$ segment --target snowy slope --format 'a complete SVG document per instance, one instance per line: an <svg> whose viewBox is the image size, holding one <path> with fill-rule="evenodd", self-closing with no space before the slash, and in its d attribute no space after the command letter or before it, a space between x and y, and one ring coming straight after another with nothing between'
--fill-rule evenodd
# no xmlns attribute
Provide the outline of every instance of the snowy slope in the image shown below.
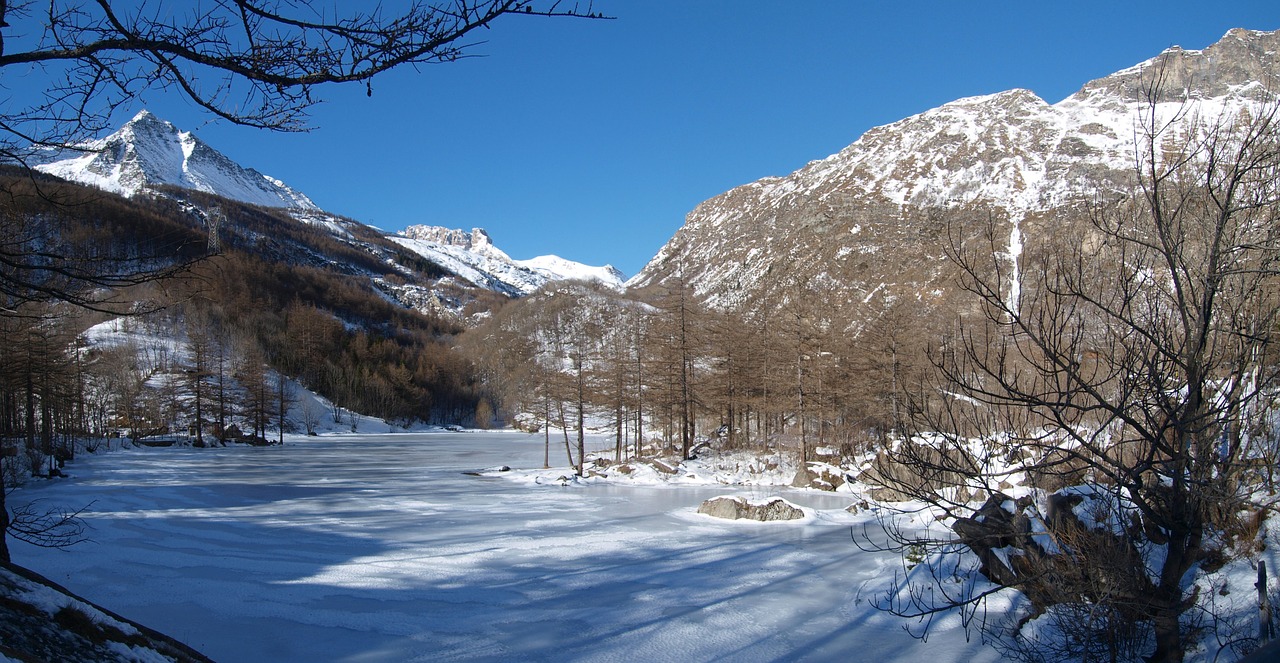
<svg viewBox="0 0 1280 663"><path fill-rule="evenodd" d="M278 180L237 164L190 133L178 129L144 109L115 133L84 145L82 150L51 151L37 157L36 169L60 177L131 197L158 186L169 185L206 192L256 205L317 210L312 200Z"/></svg>
<svg viewBox="0 0 1280 663"><path fill-rule="evenodd" d="M545 276L548 281L592 281L600 283L616 290L621 290L625 275L610 265L599 267L590 266L553 255L545 255L526 260L518 260L516 264L533 270Z"/></svg>

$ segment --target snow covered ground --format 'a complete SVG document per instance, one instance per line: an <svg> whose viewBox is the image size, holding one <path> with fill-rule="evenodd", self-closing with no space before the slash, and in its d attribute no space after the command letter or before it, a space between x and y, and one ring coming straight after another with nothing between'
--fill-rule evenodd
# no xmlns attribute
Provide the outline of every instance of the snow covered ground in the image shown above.
<svg viewBox="0 0 1280 663"><path fill-rule="evenodd" d="M904 633L902 622L869 608L867 598L898 566L897 558L860 551L849 538L866 516L844 512L851 496L763 488L586 484L563 487L463 473L501 465L533 469L542 463L542 438L516 433L426 433L289 438L284 448L148 449L81 457L67 467L72 479L33 484L10 496L16 502L35 499L83 508L93 541L61 553L15 543L14 560L106 607L176 637L220 661L702 661L838 661L995 660L995 654L944 623L924 644ZM778 494L807 509L804 520L769 524L717 520L694 512L707 497L734 493L757 498Z"/></svg>

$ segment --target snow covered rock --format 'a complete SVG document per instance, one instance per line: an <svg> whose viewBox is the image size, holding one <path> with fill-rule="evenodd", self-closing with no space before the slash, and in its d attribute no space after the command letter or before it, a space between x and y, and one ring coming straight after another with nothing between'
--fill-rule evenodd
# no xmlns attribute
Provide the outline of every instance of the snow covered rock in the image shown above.
<svg viewBox="0 0 1280 663"><path fill-rule="evenodd" d="M1074 486L1050 494L1043 508L1030 495L1016 499L999 492L994 492L972 517L956 519L951 527L961 542L977 556L981 563L980 572L994 583L1019 589L1037 610L1084 596L1098 601L1099 593L1109 593L1111 598L1132 596L1135 604L1156 591L1152 578L1143 570L1151 567L1144 562L1142 546L1156 541L1148 539L1140 523L1094 523L1095 497L1107 500L1106 494L1085 486ZM1076 554L1085 551L1113 563L1103 568L1079 564Z"/></svg>
<svg viewBox="0 0 1280 663"><path fill-rule="evenodd" d="M797 470L791 485L798 488L808 488L826 491L835 491L846 483L848 478L843 470L836 465L822 462L807 462L804 468Z"/></svg>
<svg viewBox="0 0 1280 663"><path fill-rule="evenodd" d="M804 517L804 510L778 496L760 502L752 501L736 496L718 496L704 501L697 511L700 513L729 520L746 519L764 522L800 519Z"/></svg>

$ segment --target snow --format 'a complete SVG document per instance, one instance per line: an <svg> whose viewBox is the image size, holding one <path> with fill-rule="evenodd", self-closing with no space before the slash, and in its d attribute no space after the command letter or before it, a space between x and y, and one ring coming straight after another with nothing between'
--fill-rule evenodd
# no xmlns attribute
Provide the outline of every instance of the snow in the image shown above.
<svg viewBox="0 0 1280 663"><path fill-rule="evenodd" d="M37 157L37 170L130 197L160 185L172 185L217 194L227 198L264 206L294 208L313 211L318 209L310 199L276 179L239 165L199 140L193 133L180 131L171 124L143 110L116 132L104 138L86 143L75 149L49 151Z"/></svg>
<svg viewBox="0 0 1280 663"><path fill-rule="evenodd" d="M6 583L14 585L20 590L17 597L25 604L39 610L52 617L65 608L71 607L88 617L94 623L112 627L127 635L132 635L138 632L133 626L109 617L90 605L74 599L51 588L31 581L5 570L0 570Z"/></svg>
<svg viewBox="0 0 1280 663"><path fill-rule="evenodd" d="M746 492L756 499L781 495L810 514L801 522L765 524L715 520L695 513L702 500L725 492L723 486L653 487L581 482L565 487L462 474L480 468L541 466L543 439L521 433L458 433L293 437L282 448L142 449L79 458L67 468L72 479L24 487L11 498L85 507L93 541L61 554L15 543L14 559L108 608L172 635L220 661L624 660L849 660L851 656L885 660L998 660L993 651L966 639L956 620L938 622L926 645L903 632L903 623L868 606L900 563L896 556L861 551L850 539L850 527L861 532L871 515L846 513L850 497L761 486Z"/></svg>
<svg viewBox="0 0 1280 663"><path fill-rule="evenodd" d="M474 229L470 232L433 226L411 226L397 235L389 236L389 239L455 274L475 286L494 290L515 296L527 295L550 282L571 280L595 281L615 290L622 290L623 275L611 266L593 267L555 256L542 256L528 260L514 260L492 244L487 234L481 229Z"/></svg>
<svg viewBox="0 0 1280 663"><path fill-rule="evenodd" d="M623 275L610 265L599 267L590 266L553 255L545 255L526 260L516 260L516 264L526 267L542 274L550 281L580 281L597 282L618 291L623 289Z"/></svg>

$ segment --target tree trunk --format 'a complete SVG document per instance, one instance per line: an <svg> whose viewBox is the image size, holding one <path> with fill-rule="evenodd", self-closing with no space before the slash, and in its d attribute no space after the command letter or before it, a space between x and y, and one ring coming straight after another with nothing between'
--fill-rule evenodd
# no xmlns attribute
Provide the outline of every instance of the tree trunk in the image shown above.
<svg viewBox="0 0 1280 663"><path fill-rule="evenodd" d="M9 523L9 516L6 502L7 488L2 465L4 460L0 456L0 562L7 563L11 561L9 550L7 544L7 534Z"/></svg>
<svg viewBox="0 0 1280 663"><path fill-rule="evenodd" d="M543 468L546 469L550 467L549 462L549 448L550 444L549 439L550 435L549 431L551 423L550 416L550 399L549 394L544 396L544 422L543 426L544 434L544 463Z"/></svg>
<svg viewBox="0 0 1280 663"><path fill-rule="evenodd" d="M584 410L584 406L581 395L577 404L577 438L578 454L577 475L580 477L584 476L585 453Z"/></svg>
<svg viewBox="0 0 1280 663"><path fill-rule="evenodd" d="M1153 622L1156 647L1154 652L1145 659L1150 663L1182 663L1185 654L1179 618L1181 611L1176 607L1164 610L1155 615Z"/></svg>
<svg viewBox="0 0 1280 663"><path fill-rule="evenodd" d="M1266 643L1275 635L1271 617L1271 610L1267 587L1266 561L1260 559L1256 587L1258 591L1259 618L1258 639L1260 643Z"/></svg>

